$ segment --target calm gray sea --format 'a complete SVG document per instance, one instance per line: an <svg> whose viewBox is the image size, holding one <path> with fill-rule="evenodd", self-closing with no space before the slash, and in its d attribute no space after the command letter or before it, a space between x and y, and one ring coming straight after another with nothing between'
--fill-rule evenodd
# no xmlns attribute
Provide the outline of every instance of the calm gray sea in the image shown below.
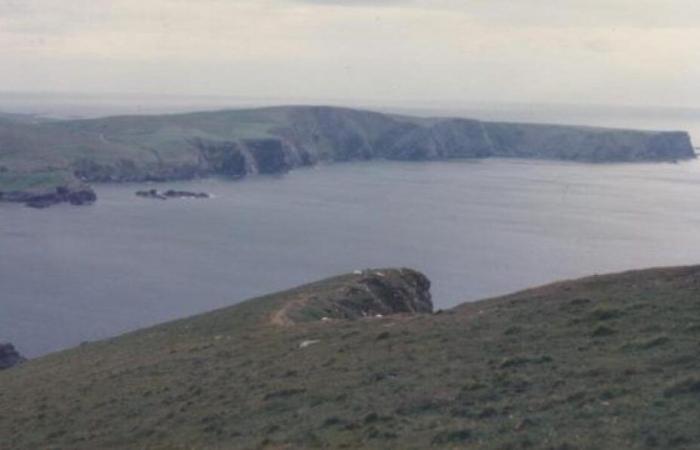
<svg viewBox="0 0 700 450"><path fill-rule="evenodd" d="M341 164L301 170L279 177L259 177L240 182L206 180L161 186L214 193L214 199L156 201L134 197L134 191L146 185L98 186L99 203L88 207L59 206L39 211L15 205L0 204L0 339L12 340L26 355L33 356L141 327L235 303L241 300L335 274L368 267L409 266L425 272L434 283L434 301L442 308L559 279L648 266L700 263L700 163L599 165L494 159L474 162L398 163L382 162Z"/></svg>

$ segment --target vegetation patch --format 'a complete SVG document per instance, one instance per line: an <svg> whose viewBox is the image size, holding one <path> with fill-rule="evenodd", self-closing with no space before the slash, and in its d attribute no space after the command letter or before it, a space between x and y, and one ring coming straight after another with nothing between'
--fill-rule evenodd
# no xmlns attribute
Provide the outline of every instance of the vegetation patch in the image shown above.
<svg viewBox="0 0 700 450"><path fill-rule="evenodd" d="M671 339L665 335L656 336L647 338L643 338L637 339L626 344L624 348L628 350L646 350L661 346L669 343Z"/></svg>
<svg viewBox="0 0 700 450"><path fill-rule="evenodd" d="M473 433L472 429L458 429L460 430L447 431L443 431L437 434L432 440L432 445L444 446L448 446L458 444L462 444L472 439Z"/></svg>
<svg viewBox="0 0 700 450"><path fill-rule="evenodd" d="M605 321L619 318L623 316L624 312L618 308L611 307L600 307L596 308L590 312L588 318L593 321Z"/></svg>
<svg viewBox="0 0 700 450"><path fill-rule="evenodd" d="M672 397L680 395L689 394L700 394L700 377L690 377L682 380L673 382L669 387L664 390L664 397Z"/></svg>
<svg viewBox="0 0 700 450"><path fill-rule="evenodd" d="M305 298L322 311L340 301L362 303L369 298L356 288L365 274L344 275L192 317L40 358L0 372L0 450L33 450L39 448L67 448L74 450L142 448L165 449L355 449L473 448L496 449L585 449L700 448L700 428L697 424L700 393L699 335L688 328L700 322L700 266L642 271L586 278L459 306L448 313L434 315L411 313L277 323L271 319L290 305L303 318ZM386 305L424 285L408 271L382 271L385 288L375 289L374 305ZM299 344L311 339L321 343L300 348ZM345 302L343 309L363 310ZM605 299L584 303L578 299ZM503 332L517 326L518 333ZM572 316L581 320L572 327Z"/></svg>
<svg viewBox="0 0 700 450"><path fill-rule="evenodd" d="M517 357L510 357L503 359L500 364L500 368L510 368L527 365L528 364L541 364L550 363L553 361L552 357L547 355L535 357L525 357L521 356Z"/></svg>
<svg viewBox="0 0 700 450"><path fill-rule="evenodd" d="M3 171L0 172L0 192L27 191L31 192L35 191L52 190L59 186L63 186L67 184L75 182L74 177L69 173L65 171L53 170L55 171L46 171L23 173Z"/></svg>
<svg viewBox="0 0 700 450"><path fill-rule="evenodd" d="M610 327L605 325L601 325L596 327L592 334L593 337L605 337L614 335L617 332L612 328Z"/></svg>

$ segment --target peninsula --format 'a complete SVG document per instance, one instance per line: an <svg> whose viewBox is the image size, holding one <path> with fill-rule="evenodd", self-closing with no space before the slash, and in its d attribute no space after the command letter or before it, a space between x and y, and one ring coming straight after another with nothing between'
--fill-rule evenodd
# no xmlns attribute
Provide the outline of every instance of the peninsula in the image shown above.
<svg viewBox="0 0 700 450"><path fill-rule="evenodd" d="M40 207L61 202L77 204L91 203L97 199L89 183L187 180L199 177L216 176L239 178L249 175L283 173L293 168L321 163L379 159L418 161L492 157L549 159L586 162L674 161L694 158L695 154L688 133L680 131L657 132L570 126L489 122L459 118L422 118L324 106L288 106L253 109L229 110L167 115L110 117L85 120L28 120L12 115L0 116L0 200L21 202Z"/></svg>

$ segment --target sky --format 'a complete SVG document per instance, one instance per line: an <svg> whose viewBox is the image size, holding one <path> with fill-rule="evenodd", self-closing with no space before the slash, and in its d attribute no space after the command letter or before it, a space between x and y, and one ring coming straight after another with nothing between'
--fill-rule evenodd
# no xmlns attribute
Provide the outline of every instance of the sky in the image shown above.
<svg viewBox="0 0 700 450"><path fill-rule="evenodd" d="M694 0L229 0L0 0L0 92L127 93L161 95L219 95L292 101L304 99L386 103L415 102L519 102L697 107L700 102L700 1Z"/></svg>

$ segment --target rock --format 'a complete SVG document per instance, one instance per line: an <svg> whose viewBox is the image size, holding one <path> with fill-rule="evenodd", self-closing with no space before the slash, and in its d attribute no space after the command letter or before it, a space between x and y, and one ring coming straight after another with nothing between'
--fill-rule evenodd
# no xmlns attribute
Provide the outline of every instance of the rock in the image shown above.
<svg viewBox="0 0 700 450"><path fill-rule="evenodd" d="M400 313L433 313L433 307L430 292L430 281L421 273L408 269L402 269L395 271L381 271L370 272L359 280L359 285L363 287L369 296L360 296L349 302L340 302L344 307L351 309L353 305L361 308L364 316L381 317L388 315Z"/></svg>
<svg viewBox="0 0 700 450"><path fill-rule="evenodd" d="M51 196L39 196L25 202L26 206L37 209L41 209L46 208L55 204L61 203Z"/></svg>
<svg viewBox="0 0 700 450"><path fill-rule="evenodd" d="M71 205L84 205L92 203L97 200L97 196L92 189L83 189L75 191L70 191L65 194L65 197Z"/></svg>
<svg viewBox="0 0 700 450"><path fill-rule="evenodd" d="M312 345L317 344L321 341L318 340L304 340L299 344L299 348L301 349L306 348Z"/></svg>
<svg viewBox="0 0 700 450"><path fill-rule="evenodd" d="M0 370L8 369L12 367L25 361L26 359L20 355L11 343L0 343Z"/></svg>
<svg viewBox="0 0 700 450"><path fill-rule="evenodd" d="M213 141L197 138L192 140L192 145L199 153L204 169L211 174L216 174L231 178L241 178L248 174L257 172L254 160L252 156L242 143L235 141Z"/></svg>
<svg viewBox="0 0 700 450"><path fill-rule="evenodd" d="M135 194L140 197L147 198L157 199L162 200L166 200L170 198L195 198L197 199L210 198L209 194L201 192L195 192L176 190L168 190L164 192L160 192L155 189L146 190L138 191Z"/></svg>
<svg viewBox="0 0 700 450"><path fill-rule="evenodd" d="M166 199L168 198L161 194L155 189L149 189L151 190L146 190L138 191L134 194L137 196L145 198L157 199L164 200L168 200Z"/></svg>
<svg viewBox="0 0 700 450"><path fill-rule="evenodd" d="M90 204L96 201L97 197L94 191L89 187L85 185L73 186L58 186L53 190L42 191L38 192L24 191L17 191L2 193L0 200L4 201L22 203L29 207L40 209L62 203L69 203L73 205L85 205Z"/></svg>
<svg viewBox="0 0 700 450"><path fill-rule="evenodd" d="M344 297L336 300L336 309L335 313L339 318L352 319L367 317L382 318L393 314L408 313L432 313L433 309L430 292L430 281L421 273L408 269L398 269L400 270L368 271L355 283L349 286Z"/></svg>
<svg viewBox="0 0 700 450"><path fill-rule="evenodd" d="M422 273L406 268L402 269L367 270L360 276L354 274L329 286L308 294L308 298L301 301L291 302L275 314L275 323L290 324L322 320L322 321L351 320L372 320L381 319L396 314L432 314L433 308L430 291L430 281Z"/></svg>
<svg viewBox="0 0 700 450"><path fill-rule="evenodd" d="M176 190L169 190L165 191L163 195L168 198L210 198L209 194L201 192L180 191Z"/></svg>

